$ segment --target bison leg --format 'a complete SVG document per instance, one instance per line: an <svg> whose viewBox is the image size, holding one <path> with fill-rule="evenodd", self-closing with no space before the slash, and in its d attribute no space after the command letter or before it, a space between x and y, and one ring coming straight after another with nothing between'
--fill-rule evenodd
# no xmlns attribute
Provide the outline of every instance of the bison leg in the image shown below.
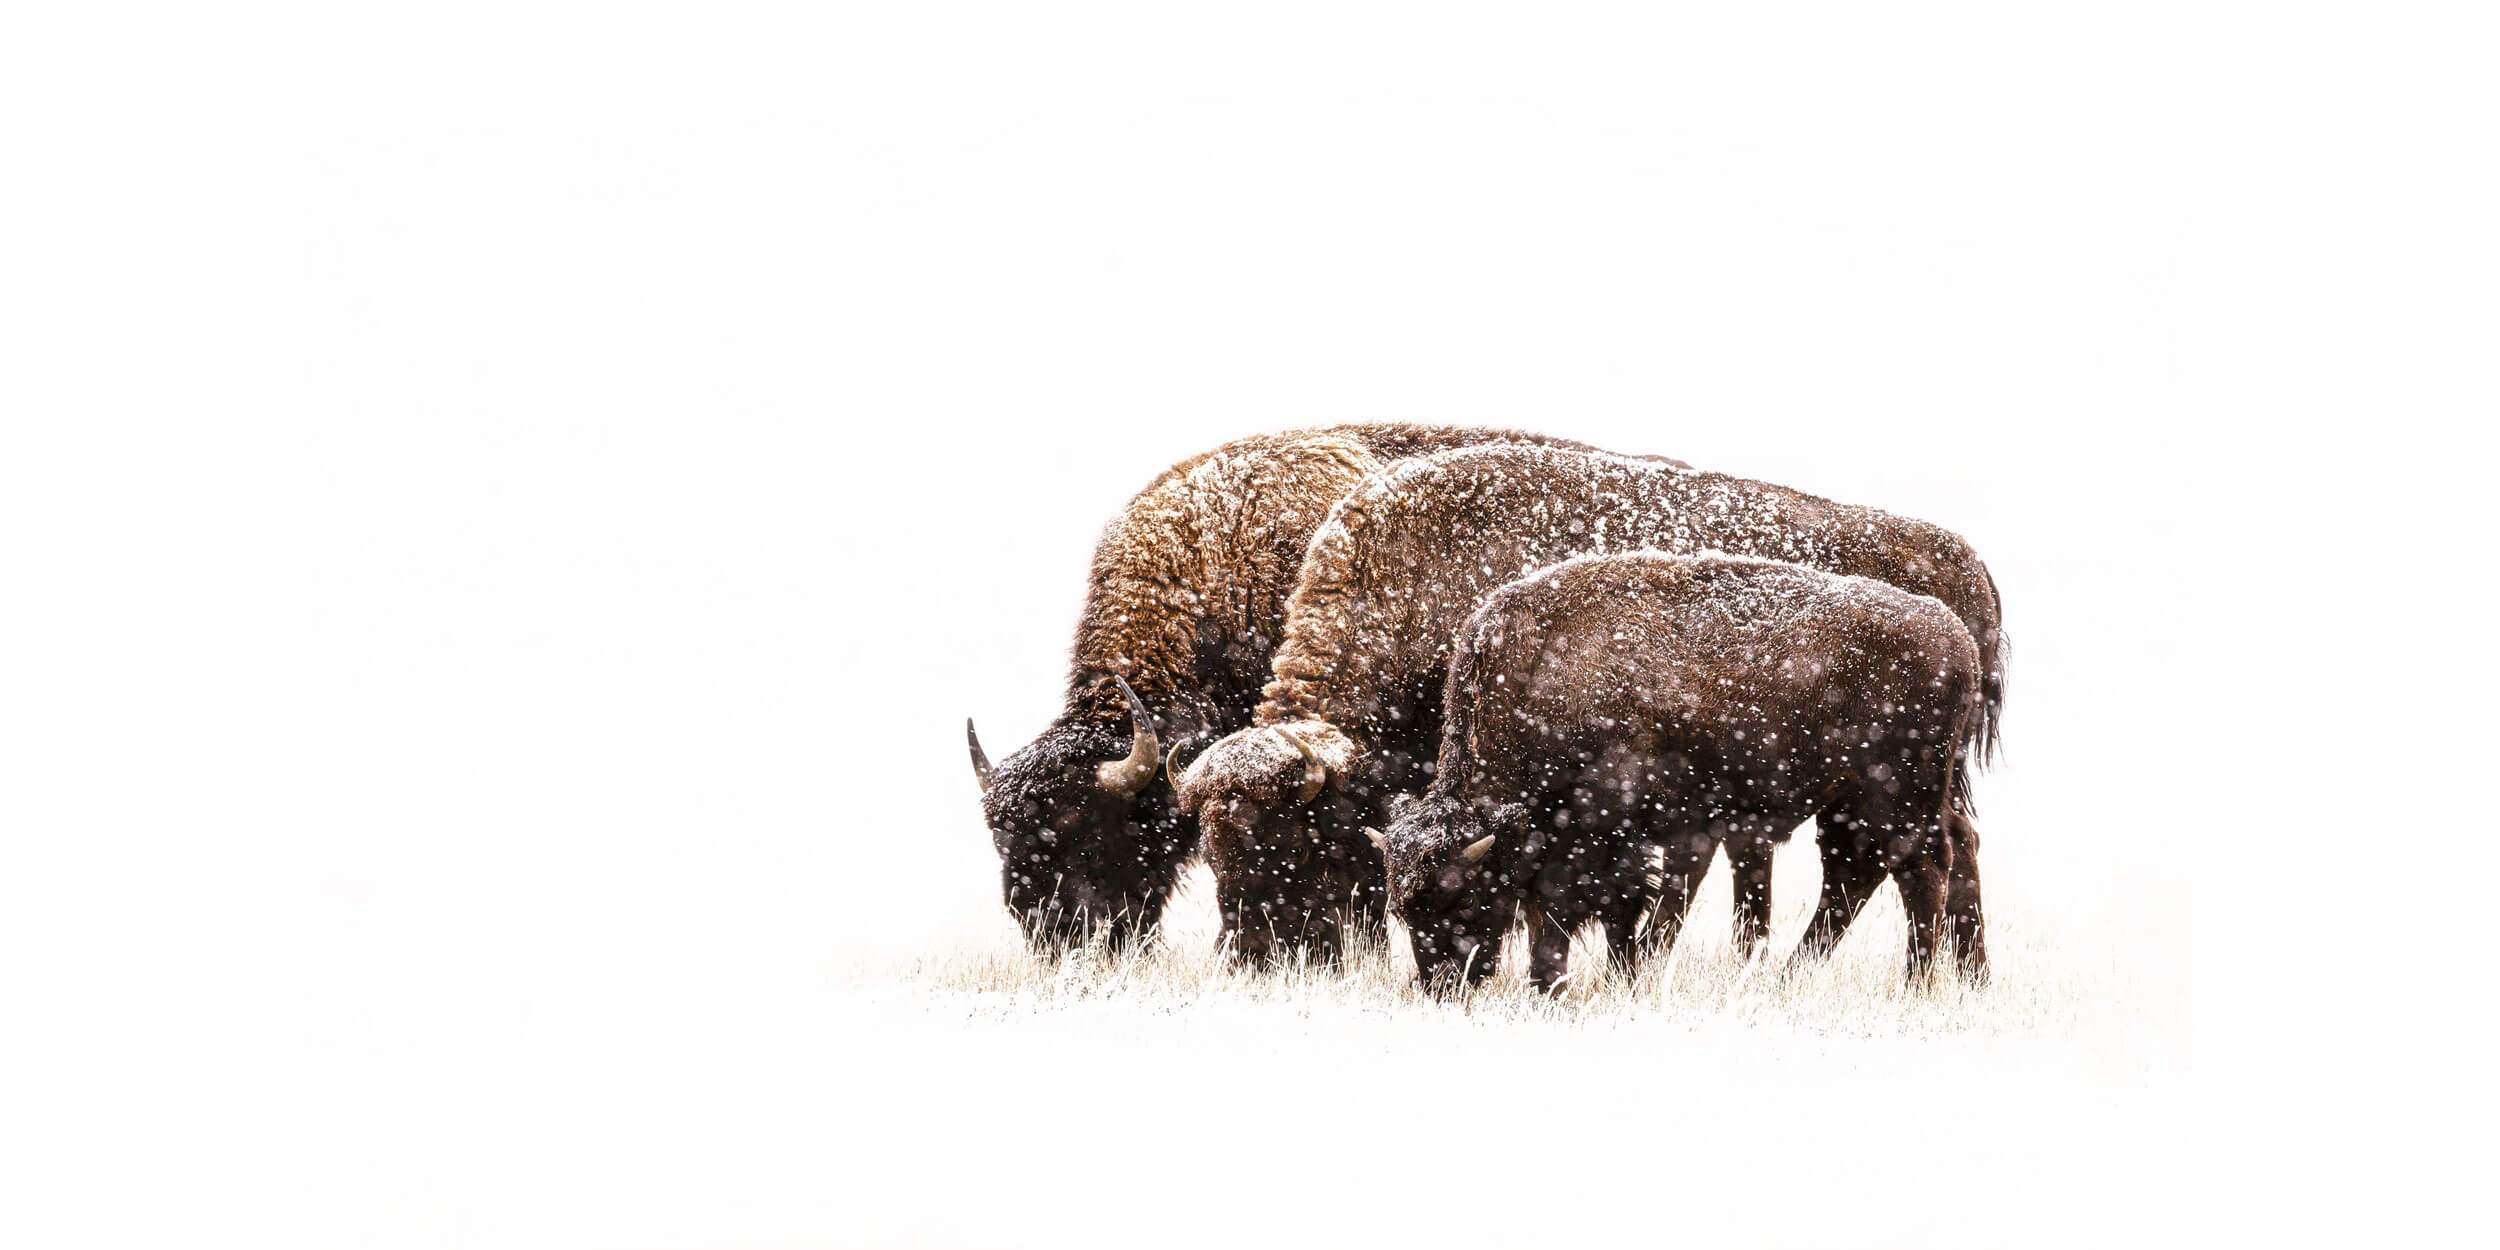
<svg viewBox="0 0 2500 1250"><path fill-rule="evenodd" d="M1610 968L1627 977L1636 975L1643 952L1638 938L1649 901L1649 890L1619 892L1610 904L1599 912L1599 919L1605 930Z"/></svg>
<svg viewBox="0 0 2500 1250"><path fill-rule="evenodd" d="M1664 857L1658 903L1641 942L1645 954L1661 954L1672 950L1691 903L1717 849L1717 841L1705 833L1672 834L1663 839Z"/></svg>
<svg viewBox="0 0 2500 1250"><path fill-rule="evenodd" d="M1891 874L1900 890L1908 925L1906 976L1913 981L1923 980L1932 974L1937 948L1945 933L1950 852L1941 822L1902 822L1890 836L1893 864Z"/></svg>
<svg viewBox="0 0 2500 1250"><path fill-rule="evenodd" d="M1571 928L1542 901L1531 901L1526 910L1526 921L1531 945L1529 979L1536 989L1549 994L1556 992L1567 972Z"/></svg>
<svg viewBox="0 0 2500 1250"><path fill-rule="evenodd" d="M1751 959L1758 953L1771 924L1771 876L1774 846L1768 834L1746 830L1725 845L1734 888L1732 939L1739 958Z"/></svg>
<svg viewBox="0 0 2500 1250"><path fill-rule="evenodd" d="M1603 893L1596 915L1605 930L1610 967L1627 977L1636 973L1643 950L1639 941L1643 920L1657 897L1652 868L1654 848L1646 842L1632 842L1621 849L1613 876L1602 885Z"/></svg>
<svg viewBox="0 0 2500 1250"><path fill-rule="evenodd" d="M1960 812L1947 813L1946 830L1951 852L1951 879L1946 901L1947 923L1960 975L1975 983L1984 983L1988 976L1977 852L1978 835L1974 825Z"/></svg>
<svg viewBox="0 0 2500 1250"><path fill-rule="evenodd" d="M1822 882L1817 911L1790 962L1792 970L1800 963L1828 955L1889 872L1882 846L1846 812L1819 813L1817 841L1821 860Z"/></svg>

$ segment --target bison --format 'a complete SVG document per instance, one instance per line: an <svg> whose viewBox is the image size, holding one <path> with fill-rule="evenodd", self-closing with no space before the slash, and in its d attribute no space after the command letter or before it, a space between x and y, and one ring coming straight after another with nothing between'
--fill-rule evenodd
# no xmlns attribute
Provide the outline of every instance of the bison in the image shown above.
<svg viewBox="0 0 2500 1250"><path fill-rule="evenodd" d="M1180 811L1199 820L1204 855L1215 872L1220 913L1237 954L1260 959L1296 947L1327 955L1339 950L1348 924L1378 933L1386 916L1381 863L1362 830L1385 822L1390 799L1424 789L1439 753L1444 681L1453 633L1492 588L1570 557L1652 548L1678 554L1713 550L1869 577L1942 600L1966 625L1983 655L1983 702L1954 765L1989 751L2002 696L2001 606L1991 577L1968 543L1938 526L1757 481L1580 450L1490 444L1397 463L1342 498L1315 535L1287 609L1286 636L1252 723L1199 752L1176 783ZM1768 931L1771 837L1747 835L1726 840L1737 883L1736 941L1749 954ZM1640 955L1622 911L1635 901L1615 896L1605 909L1610 952L1627 965ZM1963 855L1953 884L1970 918L1969 950L1979 950L1976 856ZM1663 879L1663 904L1680 916L1695 874Z"/></svg>
<svg viewBox="0 0 2500 1250"><path fill-rule="evenodd" d="M1443 734L1433 783L1420 798L1400 798L1380 844L1392 908L1408 928L1418 972L1430 985L1479 980L1494 967L1515 912L1527 920L1531 983L1550 992L1565 974L1571 934L1643 844L1663 847L1667 877L1698 878L1722 840L1781 839L1811 815L1825 827L1823 895L1801 952L1827 951L1888 874L1897 882L1909 920L1908 965L1913 978L1929 971L1946 921L1957 755L1981 704L1980 653L1961 621L1940 601L1873 580L1753 559L1637 553L1572 559L1496 590L1457 634L1445 689ZM1670 903L1653 920L1670 944L1683 912Z"/></svg>
<svg viewBox="0 0 2500 1250"><path fill-rule="evenodd" d="M1036 950L1049 951L1099 925L1122 944L1153 926L1199 840L1194 821L1177 810L1161 764L1186 742L1207 740L1245 724L1283 633L1284 607L1312 532L1346 491L1394 460L1496 441L1583 449L1585 445L1518 431L1388 423L1337 426L1242 438L1176 464L1139 493L1107 526L1095 550L1061 713L1034 741L992 767L968 719L967 742L1001 869L1005 903Z"/></svg>

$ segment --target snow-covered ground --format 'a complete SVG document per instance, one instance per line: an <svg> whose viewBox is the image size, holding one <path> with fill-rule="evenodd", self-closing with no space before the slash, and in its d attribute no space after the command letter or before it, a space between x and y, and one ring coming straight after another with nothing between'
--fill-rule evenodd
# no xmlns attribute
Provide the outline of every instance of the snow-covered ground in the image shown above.
<svg viewBox="0 0 2500 1250"><path fill-rule="evenodd" d="M1243 1246L1288 1236L1315 1244L1362 1244L1439 1232L1497 1246L1656 1232L1705 1244L2103 1245L2181 1233L2198 1189L2184 1119L2189 1081L2186 891L2177 880L2055 871L2010 852L1991 859L1993 984L1912 992L1900 985L1901 915L1888 891L1826 966L1783 978L1775 961L1741 964L1727 947L1728 888L1722 869L1696 900L1696 929L1670 960L1631 983L1602 975L1550 1002L1526 989L1516 942L1502 974L1465 1007L1418 996L1406 960L1367 953L1349 970L1243 975L1217 959L1204 874L1173 916L1171 942L1145 957L1086 956L1056 967L1024 956L1003 931L890 972L863 969L834 996L888 1063L911 1070L920 1051L951 1055L942 1088L860 1094L902 1137L846 1166L859 1219L898 1238L981 1244L1087 1245L1102 1231L1056 1196L1115 1183L1123 1210L1192 1226L1192 1240ZM919 1159L966 1140L978 1173L1002 1179L979 1203L924 1207L911 1180ZM1816 883L1812 847L1801 841L1778 858L1779 950L1801 933ZM1581 950L1574 970L1595 968L1602 954Z"/></svg>

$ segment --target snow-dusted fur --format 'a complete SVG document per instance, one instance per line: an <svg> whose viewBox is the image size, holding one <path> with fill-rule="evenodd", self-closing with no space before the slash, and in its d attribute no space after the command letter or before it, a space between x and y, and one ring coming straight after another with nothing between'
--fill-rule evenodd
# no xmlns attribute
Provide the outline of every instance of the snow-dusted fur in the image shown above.
<svg viewBox="0 0 2500 1250"><path fill-rule="evenodd" d="M1341 499L1315 534L1287 608L1286 636L1252 725L1199 754L1179 783L1180 810L1197 816L1226 914L1299 924L1321 895L1348 897L1368 924L1383 908L1376 863L1360 830L1383 822L1389 798L1423 789L1439 745L1442 688L1453 632L1490 589L1576 555L1650 549L1679 553L1720 551L1868 577L1938 599L1960 618L1984 655L1983 702L1962 757L1986 749L2001 692L1999 604L1993 581L1969 544L1939 526L1758 481L1594 452L1549 447L1487 445L1392 464ZM1328 783L1316 803L1293 804L1307 762L1268 728L1289 724L1326 769ZM1767 881L1768 848L1737 869ZM1279 863L1271 848L1292 848L1302 868Z"/></svg>
<svg viewBox="0 0 2500 1250"><path fill-rule="evenodd" d="M1436 777L1421 799L1401 801L1382 841L1393 906L1408 926L1422 974L1490 971L1515 911L1529 920L1532 982L1550 988L1562 975L1571 931L1641 883L1647 846L1664 850L1667 888L1650 931L1653 943L1672 943L1694 884L1723 840L1778 841L1810 817L1824 821L1825 891L1804 949L1828 951L1887 874L1899 882L1910 914L1910 967L1923 972L1935 954L1950 912L1966 972L1985 969L1976 888L1948 891L1955 849L1948 835L1954 760L1981 699L1978 651L1960 621L1937 600L1870 579L1745 558L1637 553L1575 558L1499 588L1456 634Z"/></svg>
<svg viewBox="0 0 2500 1250"><path fill-rule="evenodd" d="M1093 555L1086 601L1078 623L1068 679L1068 705L1092 707L1106 724L1123 722L1126 711L1117 697L1105 697L1108 673L1124 676L1160 717L1174 704L1197 712L1209 727L1237 727L1269 681L1272 659L1284 636L1287 598L1294 592L1312 535L1349 491L1396 461L1489 444L1529 446L1594 453L1586 444L1520 430L1372 422L1243 437L1176 464L1137 494L1106 526ZM1630 457L1632 462L1667 468L1685 467L1665 457Z"/></svg>
<svg viewBox="0 0 2500 1250"><path fill-rule="evenodd" d="M1489 588L1571 555L1649 548L1675 553L1714 551L1783 561L1879 579L1941 600L1961 618L1986 657L2001 648L2000 606L1993 580L1969 543L1940 526L1767 483L1599 453L1536 447L1483 447L1400 463L1341 499L1315 536L1288 608L1288 636L1253 721L1261 726L1310 719L1347 727L1381 719L1392 709L1384 682L1437 681L1446 664L1451 629ZM2001 702L2001 665L1989 662L1983 723L1972 726L1972 748L1986 750ZM1377 673L1384 681L1345 680Z"/></svg>
<svg viewBox="0 0 2500 1250"><path fill-rule="evenodd" d="M1086 599L1076 630L1063 712L1035 741L1001 761L990 775L983 805L1002 863L1002 891L1007 905L1037 946L1050 947L1099 922L1124 939L1151 927L1198 841L1194 821L1175 811L1170 782L1159 774L1133 796L1108 795L1095 781L1099 765L1127 754L1133 742L1128 705L1111 680L1122 676L1147 704L1164 751L1188 747L1246 723L1282 637L1285 608L1311 535L1344 493L1397 459L1497 441L1583 449L1584 445L1513 430L1386 423L1334 426L1243 437L1174 465L1142 490L1107 524L1095 550Z"/></svg>

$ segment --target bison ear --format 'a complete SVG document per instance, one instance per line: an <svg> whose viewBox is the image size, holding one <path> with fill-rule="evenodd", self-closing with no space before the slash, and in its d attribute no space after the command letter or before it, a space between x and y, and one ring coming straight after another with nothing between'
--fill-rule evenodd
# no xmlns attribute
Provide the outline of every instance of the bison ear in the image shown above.
<svg viewBox="0 0 2500 1250"><path fill-rule="evenodd" d="M1496 835L1487 835L1462 849L1458 858L1460 863L1472 865L1480 862L1493 850Z"/></svg>

